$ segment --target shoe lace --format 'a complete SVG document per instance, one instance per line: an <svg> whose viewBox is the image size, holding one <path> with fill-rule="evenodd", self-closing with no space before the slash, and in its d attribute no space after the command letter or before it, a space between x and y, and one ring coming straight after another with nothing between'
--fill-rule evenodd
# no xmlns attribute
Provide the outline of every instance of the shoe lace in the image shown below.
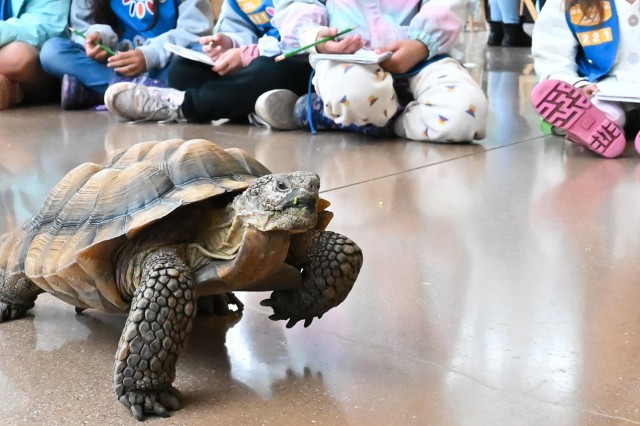
<svg viewBox="0 0 640 426"><path fill-rule="evenodd" d="M128 122L132 124L149 121L158 121L159 124L184 121L179 112L180 104L172 97L170 92L165 90L164 91L154 87L146 87L141 89L137 84L134 90L134 97L141 97L139 111L145 118L135 120ZM166 119L156 120L156 117L166 115Z"/></svg>

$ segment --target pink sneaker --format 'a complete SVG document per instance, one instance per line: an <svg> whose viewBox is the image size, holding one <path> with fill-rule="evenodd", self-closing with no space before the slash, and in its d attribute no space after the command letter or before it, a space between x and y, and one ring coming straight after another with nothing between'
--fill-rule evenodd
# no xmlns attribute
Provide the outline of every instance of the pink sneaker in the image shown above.
<svg viewBox="0 0 640 426"><path fill-rule="evenodd" d="M640 153L640 133L639 131L635 138L635 148L638 153Z"/></svg>
<svg viewBox="0 0 640 426"><path fill-rule="evenodd" d="M607 158L613 158L618 156L625 150L626 140L624 133L620 127L608 119L603 112L596 107L577 89L568 83L556 80L546 80L536 85L531 94L531 101L537 112L550 124L566 131L568 139L572 142L577 143ZM638 139L636 139L636 147L638 147Z"/></svg>

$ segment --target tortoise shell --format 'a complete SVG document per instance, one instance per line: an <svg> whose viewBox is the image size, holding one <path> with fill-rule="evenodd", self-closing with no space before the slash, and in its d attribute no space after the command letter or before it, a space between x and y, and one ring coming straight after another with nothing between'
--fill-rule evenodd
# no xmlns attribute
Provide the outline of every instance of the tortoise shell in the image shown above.
<svg viewBox="0 0 640 426"><path fill-rule="evenodd" d="M64 177L49 194L43 207L37 215L14 232L5 235L0 242L0 267L12 274L23 273L44 290L73 305L85 308L89 307L112 312L128 310L128 301L123 300L115 285L114 267L111 263L112 255L127 239L183 206L225 193L245 190L256 177L271 173L268 169L243 151L235 148L223 149L209 141L200 139L186 141L175 139L162 142L153 141L138 144L125 151L116 154L103 164L85 163L75 168Z"/></svg>

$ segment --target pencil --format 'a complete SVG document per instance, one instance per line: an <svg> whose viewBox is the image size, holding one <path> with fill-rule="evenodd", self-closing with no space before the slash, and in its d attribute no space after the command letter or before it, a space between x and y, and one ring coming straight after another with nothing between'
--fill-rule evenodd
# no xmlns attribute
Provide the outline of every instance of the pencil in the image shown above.
<svg viewBox="0 0 640 426"><path fill-rule="evenodd" d="M103 44L98 42L94 42L95 45L99 47L110 55L112 56L117 54L112 49L107 46ZM73 33L86 39L86 35L83 33L69 26L69 30Z"/></svg>
<svg viewBox="0 0 640 426"><path fill-rule="evenodd" d="M296 55L305 51L310 48L327 42L356 29L358 27L351 27L339 32L334 35L327 36L314 42L310 44L296 49L285 53L280 55L275 58L275 61L281 61L285 59Z"/></svg>

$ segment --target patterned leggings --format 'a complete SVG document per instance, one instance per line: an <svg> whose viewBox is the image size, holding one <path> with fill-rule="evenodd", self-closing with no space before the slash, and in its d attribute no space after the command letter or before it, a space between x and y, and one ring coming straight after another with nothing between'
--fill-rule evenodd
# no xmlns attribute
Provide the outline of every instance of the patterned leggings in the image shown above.
<svg viewBox="0 0 640 426"><path fill-rule="evenodd" d="M460 63L449 57L428 65L417 74L408 78L409 90L413 100L406 105L398 117L394 125L396 134L414 140L441 142L465 142L483 138L486 132L487 98L479 86ZM324 114L338 124L344 126L354 125L361 126L369 124L382 127L388 124L402 107L394 86L394 80L391 74L381 69L379 65L359 65L327 60L321 60L316 65L316 71L313 81L316 91L324 102Z"/></svg>

